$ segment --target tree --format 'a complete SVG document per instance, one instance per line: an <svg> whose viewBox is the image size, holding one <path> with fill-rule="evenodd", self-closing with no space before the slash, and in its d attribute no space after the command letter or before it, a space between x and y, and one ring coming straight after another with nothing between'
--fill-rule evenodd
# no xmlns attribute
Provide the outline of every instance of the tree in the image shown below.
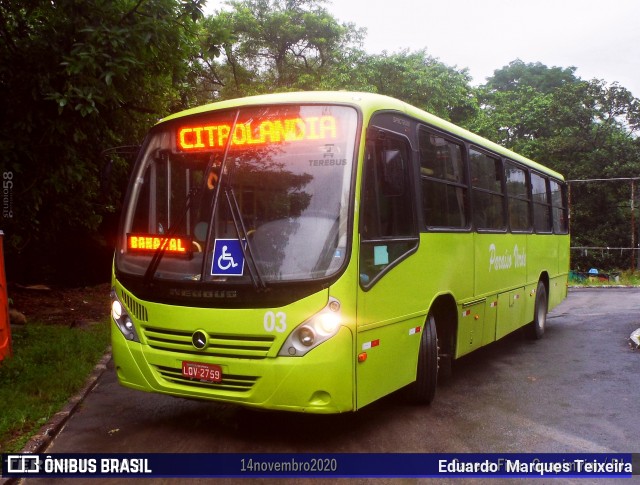
<svg viewBox="0 0 640 485"><path fill-rule="evenodd" d="M471 78L466 68L458 71L427 54L426 49L413 52L407 50L391 54L384 52L380 55L372 55L362 63L359 69L364 69L366 82L377 92L400 99L443 118L463 125L475 115L478 107L469 83Z"/></svg>
<svg viewBox="0 0 640 485"><path fill-rule="evenodd" d="M213 60L207 57L207 39L202 49L202 92L208 93L209 99L224 99L246 95L277 91L342 89L375 92L396 97L450 120L463 123L474 116L477 108L469 83L471 78L465 69L459 71L428 55L424 49L414 52L404 51L392 54L368 55L361 49L365 31L350 23L342 24L326 11L323 0L243 0L228 2L229 9L205 20L217 32L224 32L223 41L218 35L213 44L221 43L221 57L217 59L218 50L213 51Z"/></svg>
<svg viewBox="0 0 640 485"><path fill-rule="evenodd" d="M539 63L529 64L515 61L496 72L478 91L482 109L472 126L476 131L560 172L569 180L599 179L636 176L640 171L640 145L637 135L640 117L640 101L616 83L608 84L600 80L585 81L575 76L573 68L549 68ZM628 247L632 244L630 230L629 184L597 183L572 183L572 246ZM575 252L572 264L584 266L599 265L612 266L628 264L627 258L607 258L593 259L593 252L587 258Z"/></svg>
<svg viewBox="0 0 640 485"><path fill-rule="evenodd" d="M578 82L563 86L554 92L547 114L547 122L551 129L551 134L541 141L540 148L551 158L558 160L558 169L563 171L571 178L631 177L638 173L638 140L635 134L639 130L640 101L632 96L630 92L615 83L609 85L601 80L591 80Z"/></svg>
<svg viewBox="0 0 640 485"><path fill-rule="evenodd" d="M100 175L104 162L100 152L116 145L138 144L146 130L162 116L183 106L188 88L184 82L191 70L190 66L197 53L196 35L202 0L120 0L64 1L31 0L23 2L0 2L0 84L3 93L11 93L0 98L0 166L0 172L12 174L13 217L3 219L3 228L7 234L8 271L16 278L45 279L72 267L76 273L84 247L88 266L100 246L108 253L104 238L95 233L104 219L115 212L121 198L128 167L125 160L118 158L115 165L113 190L100 193Z"/></svg>
<svg viewBox="0 0 640 485"><path fill-rule="evenodd" d="M337 87L331 80L334 71L361 40L362 33L351 24L341 24L323 8L324 0L243 0L228 2L231 10L218 13L217 17L208 19L210 25L216 24L218 29L225 32L221 50L222 61L207 57L207 49L203 49L204 56L202 62L208 69L203 74L211 91L212 86L216 87L214 94L223 99L245 95L277 91L327 89Z"/></svg>
<svg viewBox="0 0 640 485"><path fill-rule="evenodd" d="M547 115L550 108L554 102L553 93L562 86L575 84L580 80L574 75L575 68L548 67L538 62L526 64L518 58L502 68L494 71L494 75L488 79L485 85L479 87L476 92L481 109L476 118L471 124L472 130L492 140L522 153L529 153L534 149L530 147L535 144L535 140L549 136L554 129L549 125Z"/></svg>
<svg viewBox="0 0 640 485"><path fill-rule="evenodd" d="M514 91L519 87L526 86L532 88L537 92L542 93L550 93L555 89L569 83L574 83L577 79L575 75L576 67L565 68L557 67L549 67L539 62L535 63L524 63L521 59L516 59L508 64L508 65L494 71L494 75L486 81L485 87L490 91Z"/></svg>
<svg viewBox="0 0 640 485"><path fill-rule="evenodd" d="M553 128L553 134L539 141L538 153L554 161L554 166L570 179L576 180L636 177L640 171L640 145L637 139L639 104L629 91L614 83L610 85L600 80L590 80L563 86L554 92L553 101L548 112L548 118ZM625 181L572 183L572 246L621 247L631 247L638 239L631 235L630 183ZM629 253L574 253L573 264L587 269L594 266L602 268L629 267Z"/></svg>

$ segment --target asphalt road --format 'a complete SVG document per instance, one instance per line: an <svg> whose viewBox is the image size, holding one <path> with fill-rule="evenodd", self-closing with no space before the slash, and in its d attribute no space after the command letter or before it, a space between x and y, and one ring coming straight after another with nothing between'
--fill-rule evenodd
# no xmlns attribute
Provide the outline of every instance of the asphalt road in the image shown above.
<svg viewBox="0 0 640 485"><path fill-rule="evenodd" d="M237 407L138 392L119 387L111 364L96 386L49 447L46 453L83 452L239 452L610 452L640 452L639 414L640 388L640 351L632 351L628 344L629 334L640 326L640 289L579 289L570 291L569 298L550 314L544 339L532 342L519 332L456 362L449 383L439 386L435 402L425 407L408 405L400 392L389 396L355 413L327 416L252 411ZM100 479L99 484L117 483L119 480ZM78 483L70 479L53 483Z"/></svg>

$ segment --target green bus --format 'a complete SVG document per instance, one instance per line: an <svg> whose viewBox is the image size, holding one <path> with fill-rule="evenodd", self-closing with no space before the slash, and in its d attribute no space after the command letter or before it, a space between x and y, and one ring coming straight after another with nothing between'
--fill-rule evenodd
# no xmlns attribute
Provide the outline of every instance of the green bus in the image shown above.
<svg viewBox="0 0 640 485"><path fill-rule="evenodd" d="M214 103L169 116L150 129L138 156L124 205L113 266L112 315L112 350L119 383L133 389L269 409L319 413L354 411L403 387L414 402L429 403L434 398L438 376L449 373L452 361L523 327L536 339L544 333L547 311L566 298L569 255L567 192L562 175L406 103L381 95L345 92L306 92L263 95Z"/></svg>

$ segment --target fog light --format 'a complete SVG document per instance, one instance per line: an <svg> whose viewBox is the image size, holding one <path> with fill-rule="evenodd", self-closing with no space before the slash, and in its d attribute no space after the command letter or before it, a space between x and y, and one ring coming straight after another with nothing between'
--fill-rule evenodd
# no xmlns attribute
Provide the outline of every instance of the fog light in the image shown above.
<svg viewBox="0 0 640 485"><path fill-rule="evenodd" d="M307 347L313 345L315 339L315 335L312 329L305 326L306 327L301 327L298 333L298 338L301 343Z"/></svg>

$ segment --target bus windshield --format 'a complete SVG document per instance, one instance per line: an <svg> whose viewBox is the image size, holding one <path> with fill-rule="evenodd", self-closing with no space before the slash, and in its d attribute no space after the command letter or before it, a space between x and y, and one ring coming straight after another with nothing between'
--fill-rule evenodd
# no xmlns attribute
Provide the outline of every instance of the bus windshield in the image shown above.
<svg viewBox="0 0 640 485"><path fill-rule="evenodd" d="M136 167L124 210L125 215L116 253L116 268L121 273L157 280L264 285L275 283L329 278L339 271L346 259L348 224L358 115L353 108L324 105L251 106L227 111L213 111L160 123L149 134Z"/></svg>

